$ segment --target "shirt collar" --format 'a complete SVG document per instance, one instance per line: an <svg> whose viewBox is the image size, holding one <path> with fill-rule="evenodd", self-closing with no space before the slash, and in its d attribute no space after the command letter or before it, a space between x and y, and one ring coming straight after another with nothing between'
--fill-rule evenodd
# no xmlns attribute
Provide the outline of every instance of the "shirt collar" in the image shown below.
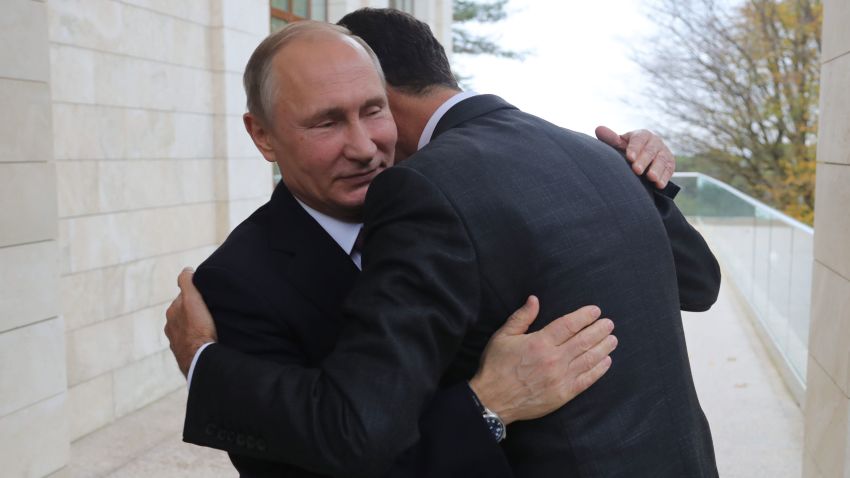
<svg viewBox="0 0 850 478"><path fill-rule="evenodd" d="M314 218L318 223L345 252L350 255L358 235L363 225L362 223L353 223L347 222L331 217L312 208L296 198L296 200L310 216Z"/></svg>
<svg viewBox="0 0 850 478"><path fill-rule="evenodd" d="M479 95L472 91L467 91L465 92L460 92L445 101L432 115L428 121L421 135L418 143L417 150L420 150L430 142L437 125L448 110L458 103L468 98Z"/></svg>

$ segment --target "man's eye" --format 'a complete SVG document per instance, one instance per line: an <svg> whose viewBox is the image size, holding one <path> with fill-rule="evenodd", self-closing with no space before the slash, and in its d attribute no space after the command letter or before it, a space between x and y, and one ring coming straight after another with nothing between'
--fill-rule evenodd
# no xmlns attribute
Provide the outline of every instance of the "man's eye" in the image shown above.
<svg viewBox="0 0 850 478"><path fill-rule="evenodd" d="M374 107L367 110L367 115L370 116L374 116L377 114L381 113L383 110L383 108L379 107Z"/></svg>
<svg viewBox="0 0 850 478"><path fill-rule="evenodd" d="M326 129L335 126L336 122L332 121L326 121L319 123L314 127L319 128Z"/></svg>

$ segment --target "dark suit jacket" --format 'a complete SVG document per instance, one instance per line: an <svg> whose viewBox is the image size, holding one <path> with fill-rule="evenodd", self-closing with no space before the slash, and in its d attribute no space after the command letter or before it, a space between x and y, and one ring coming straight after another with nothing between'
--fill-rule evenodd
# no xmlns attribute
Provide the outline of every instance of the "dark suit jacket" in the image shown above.
<svg viewBox="0 0 850 478"><path fill-rule="evenodd" d="M295 200L282 183L276 188L271 200L236 228L220 248L197 269L194 280L214 316L220 344L282 366L317 367L332 349L339 330L339 309L359 273L352 260ZM510 476L510 469L501 450L487 429L464 382L440 391L422 416L422 439L398 459L388 475L397 477L422 476L443 477L442 470L477 470L481 476ZM226 419L198 422L191 419L197 400L220 399L207 385L206 362L199 362L194 374L186 424L186 435L201 434L229 452L232 460L243 477L311 477L320 475L295 466L269 460L262 452L268 448L262 428L251 423L236 423ZM228 399L232 408L245 406L237 388ZM338 430L328 440L344 439L345 430ZM253 422L262 423L266 418L257 414ZM265 397L274 400L273 391ZM262 458L250 455L259 451ZM257 373L246 369L248 376ZM268 391L269 383L260 387Z"/></svg>
<svg viewBox="0 0 850 478"><path fill-rule="evenodd" d="M541 312L533 328L539 328L561 314L594 303L615 322L619 344L610 373L568 405L541 419L510 425L504 447L516 475L526 477L569 476L696 477L717 475L709 428L697 400L690 371L679 309L705 310L716 300L720 278L717 263L701 236L688 225L671 200L634 176L622 155L594 139L558 127L521 112L494 96L478 96L458 103L439 121L434 140L409 160L381 174L370 187L365 209L366 229L364 269L344 308L342 328L335 350L316 368L281 368L258 359L231 367L233 351L219 346L198 361L201 374L215 373L208 386L223 398L231 398L233 389L243 390L252 415L208 400L193 421L226 419L247 424L258 410L269 419L259 424L272 452L286 461L365 475L381 474L395 454L415 442L418 417L439 386L469 378L490 335L531 292L541 297ZM274 385L255 394L256 384L241 367L257 367ZM332 444L331 436L345 434Z"/></svg>

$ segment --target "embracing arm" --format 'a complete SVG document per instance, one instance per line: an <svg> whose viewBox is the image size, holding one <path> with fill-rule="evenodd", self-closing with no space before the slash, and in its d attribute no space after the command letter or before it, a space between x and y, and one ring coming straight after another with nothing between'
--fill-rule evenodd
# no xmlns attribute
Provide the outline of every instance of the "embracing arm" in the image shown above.
<svg viewBox="0 0 850 478"><path fill-rule="evenodd" d="M369 218L365 254L368 262L346 305L340 337L335 351L317 368L306 368L302 365L274 363L214 343L205 350L195 367L187 413L187 423L217 417L231 423L253 423L257 430L265 430L263 443L255 443L258 452L274 450L277 459L323 473L374 476L386 472L394 458L419 440L418 419L437 390L439 379L457 348L470 322L476 318L479 296L475 253L456 214L437 190L417 174L401 167L385 172L371 184L369 210L377 219ZM196 400L205 400L204 408L196 405ZM256 423L256 415L266 419Z"/></svg>
<svg viewBox="0 0 850 478"><path fill-rule="evenodd" d="M675 157L659 136L647 130L638 130L619 135L605 126L601 126L596 129L597 138L622 153L629 163L634 173L641 177L642 182L652 197L666 230L672 250L676 267L680 299L681 310L698 312L708 310L717 299L720 285L720 273L719 266L713 254L703 238L687 221L676 206L673 200L680 188L669 181L675 170Z"/></svg>
<svg viewBox="0 0 850 478"><path fill-rule="evenodd" d="M286 460L285 444L278 437L286 434L286 429L277 429L276 414L290 406L280 393L280 376L295 368L308 367L308 359L294 332L288 330L286 317L294 316L299 311L278 311L259 293L257 285L233 270L206 265L200 268L191 281L203 295L216 326L218 342L199 354L191 382L184 432L184 441L228 451L241 471L260 469L281 473ZM419 421L422 438L396 459L388 473L388 477L439 476L465 470L497 477L511 477L510 468L500 448L483 421L467 384L462 383L437 391ZM536 315L536 309L533 316L526 315L528 325Z"/></svg>
<svg viewBox="0 0 850 478"><path fill-rule="evenodd" d="M526 333L539 311L539 302L532 295L523 306L512 314L490 340L484 352L481 366L469 384L483 404L500 415L506 423L536 418L559 408L597 381L611 366L610 354L618 343L612 334L613 324L609 319L599 319L600 313L597 307L585 307L554 320L538 332ZM269 398L276 388L267 382L283 372L270 359L285 363L285 357L264 355L265 360L237 352L233 348L217 344L201 354L195 380L191 383L184 436L186 441L268 461L287 462L276 435L286 432L269 425L275 413L287 405ZM500 448L485 425L465 382L439 390L420 418L420 440L397 457L387 475L391 478L456 476L460 474L492 476L511 476L511 471ZM184 271L180 278L181 293L169 309L168 324L197 323L196 317L212 320L191 280L192 274ZM234 318L241 323L251 319L244 316L222 318L220 308L215 320L220 324ZM173 347L181 338L169 332ZM240 403L240 407L220 407L228 403ZM225 341L228 333L219 334Z"/></svg>
<svg viewBox="0 0 850 478"><path fill-rule="evenodd" d="M416 463L444 464L446 469L482 469L481 462L492 468L499 460L480 441L493 439L481 434L480 412L470 410L463 384L442 391L425 407L448 360L469 316L469 306L452 305L475 296L476 278L449 266L458 262L472 268L467 244L441 202L429 207L431 189L413 172L391 181L413 195L407 213L395 210L405 203L390 189L383 215L394 224L376 223L366 247L386 247L387 251L367 252L368 270L396 268L372 278L378 285L361 285L348 313L349 328L343 331L340 347L319 369L306 369L302 365L274 363L218 344L208 347L198 360L190 390L186 422L187 441L227 449L228 432L209 427L211 420L229 424L245 424L254 437L249 454L258 458L292 463L324 473L377 475L387 469L394 456L401 454L391 476L412 476L397 470L421 470ZM537 313L536 299L530 299L491 339L472 385L485 405L503 416L506 422L538 417L557 409L600 378L610 368L610 353L616 345L611 320L599 320L598 308L587 307L553 321L537 333L525 334ZM186 330L214 327L201 297L191 285L191 273L181 273L181 293L168 310L166 332L183 373L197 347ZM471 435L478 434L477 456L447 462L442 451ZM445 294L463 294L432 310L431 302ZM413 252L426 255L424 266L410 260ZM412 251L426 243L432 252ZM390 237L393 247L380 240L383 233ZM411 225L404 219L409 216L416 219ZM455 284L462 279L472 286ZM418 448L409 448L420 437ZM411 297L405 288L416 289ZM426 239L440 243L435 248ZM369 318L371 310L382 311Z"/></svg>
<svg viewBox="0 0 850 478"><path fill-rule="evenodd" d="M717 299L720 287L721 275L718 262L701 234L692 227L675 204L674 199L679 190L677 185L670 183L661 191L644 182L646 188L652 197L662 220L670 242L676 269L681 310L699 312L708 310Z"/></svg>

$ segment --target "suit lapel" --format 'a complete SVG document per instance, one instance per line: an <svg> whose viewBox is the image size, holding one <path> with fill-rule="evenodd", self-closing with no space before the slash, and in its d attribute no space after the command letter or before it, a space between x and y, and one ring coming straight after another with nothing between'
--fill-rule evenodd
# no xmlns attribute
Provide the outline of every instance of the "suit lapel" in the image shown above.
<svg viewBox="0 0 850 478"><path fill-rule="evenodd" d="M463 123L472 119L500 109L517 109L496 95L477 95L461 101L448 110L440 120L437 125L432 136L432 140L437 138L442 133Z"/></svg>
<svg viewBox="0 0 850 478"><path fill-rule="evenodd" d="M270 246L275 250L280 262L281 268L291 284L321 310L330 315L336 314L340 305L349 292L359 272L351 259L327 233L296 201L282 182L276 188L270 202L271 211Z"/></svg>

